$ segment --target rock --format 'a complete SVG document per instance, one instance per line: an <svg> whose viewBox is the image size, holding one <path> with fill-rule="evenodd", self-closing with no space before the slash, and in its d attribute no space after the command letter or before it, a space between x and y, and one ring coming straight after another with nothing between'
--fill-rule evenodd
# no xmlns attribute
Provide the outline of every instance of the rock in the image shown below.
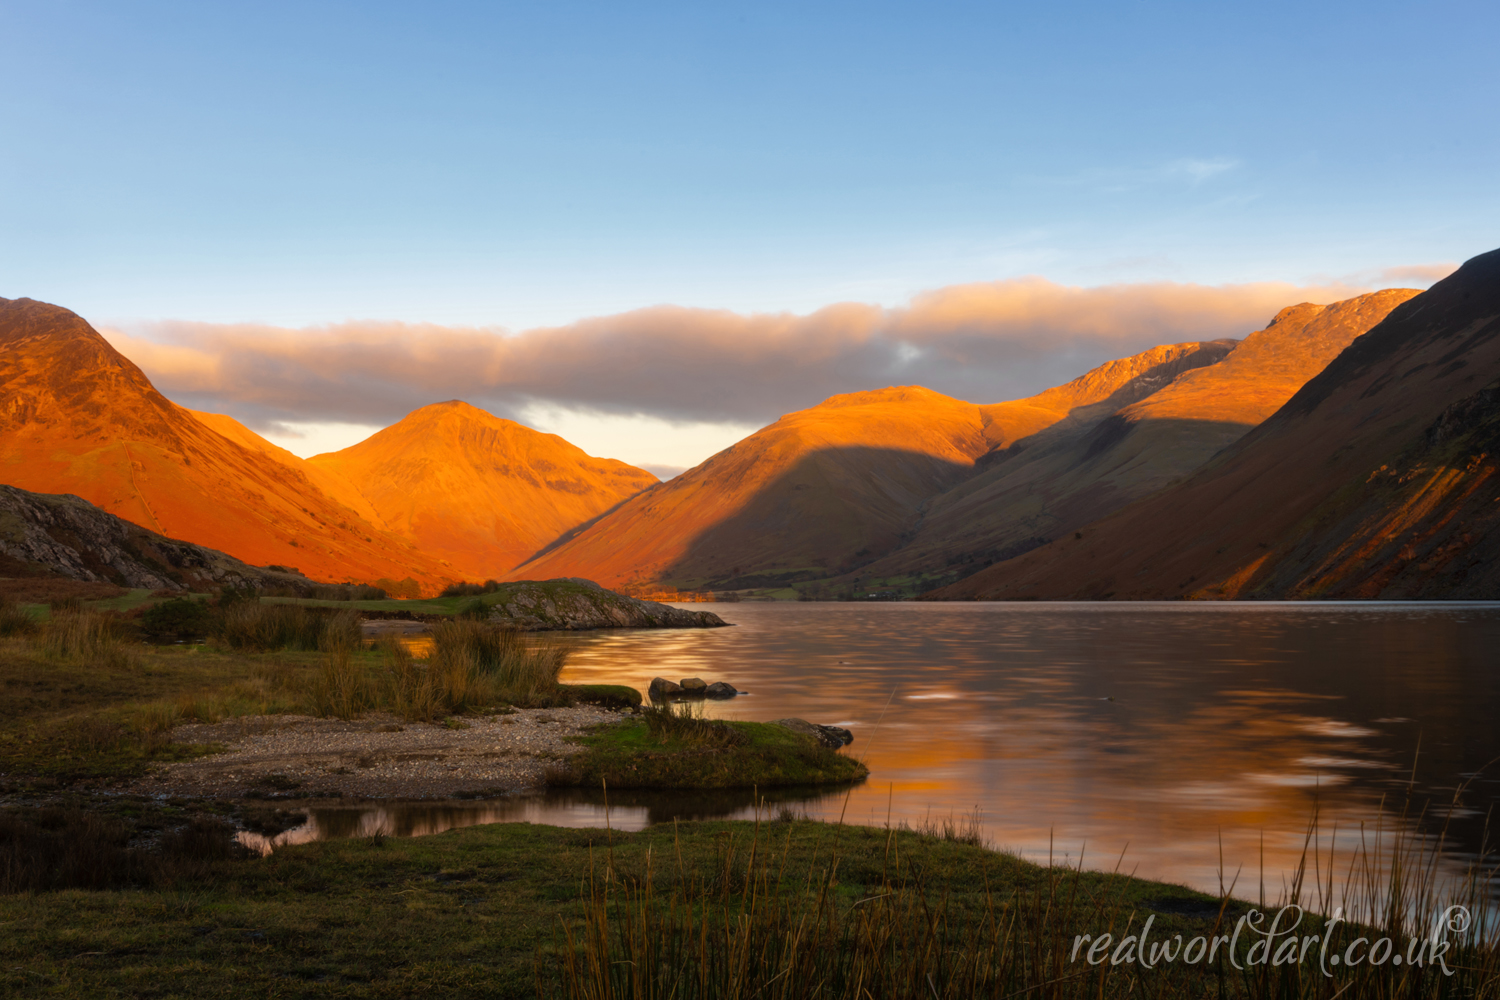
<svg viewBox="0 0 1500 1000"><path fill-rule="evenodd" d="M799 718L773 720L772 724L781 726L814 738L825 746L836 749L853 742L853 734L846 728L815 724Z"/></svg>
<svg viewBox="0 0 1500 1000"><path fill-rule="evenodd" d="M651 681L648 691L650 698L654 701L662 701L681 696L683 689L679 684L662 677L656 677Z"/></svg>
<svg viewBox="0 0 1500 1000"><path fill-rule="evenodd" d="M612 592L591 581L578 578L563 578L545 581L525 581L503 584L486 601L492 604L489 620L495 624L522 631L587 630L606 628L697 628L720 627L728 624L711 612L685 610Z"/></svg>
<svg viewBox="0 0 1500 1000"><path fill-rule="evenodd" d="M287 588L297 593L310 593L315 583L292 572L250 566L217 550L165 537L117 517L74 495L35 493L0 484L0 555L30 567L80 581L106 583L130 588L204 591L219 588Z"/></svg>
<svg viewBox="0 0 1500 1000"><path fill-rule="evenodd" d="M685 678L680 683L683 695L690 697L703 697L708 686L706 682L698 678Z"/></svg>
<svg viewBox="0 0 1500 1000"><path fill-rule="evenodd" d="M707 686L703 693L705 697L719 699L735 697L738 693L737 689L726 682L719 681Z"/></svg>

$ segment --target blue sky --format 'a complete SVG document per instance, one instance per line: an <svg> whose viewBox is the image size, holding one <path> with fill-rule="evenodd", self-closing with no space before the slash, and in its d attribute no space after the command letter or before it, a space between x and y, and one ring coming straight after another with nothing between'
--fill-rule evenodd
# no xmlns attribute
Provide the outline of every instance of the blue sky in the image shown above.
<svg viewBox="0 0 1500 1000"><path fill-rule="evenodd" d="M841 300L895 306L928 288L1037 275L1070 286L1154 282L1382 285L1423 283L1405 267L1455 262L1500 245L1500 6L1493 3L613 4L211 4L12 2L0 7L0 295L55 300L104 325L167 320L300 326L367 319L523 329L658 305L806 313Z"/></svg>

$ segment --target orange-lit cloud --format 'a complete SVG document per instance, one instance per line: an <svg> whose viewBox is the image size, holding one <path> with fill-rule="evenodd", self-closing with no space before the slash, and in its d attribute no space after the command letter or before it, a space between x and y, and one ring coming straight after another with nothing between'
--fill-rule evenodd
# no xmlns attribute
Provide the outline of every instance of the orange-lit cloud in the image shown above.
<svg viewBox="0 0 1500 1000"><path fill-rule="evenodd" d="M356 322L305 329L167 321L103 332L171 397L194 407L229 412L262 427L278 421L391 422L417 406L458 397L506 416L540 404L614 414L645 413L672 420L762 422L841 392L915 382L976 403L1016 398L1070 379L1095 364L1161 343L1242 336L1262 327L1282 307L1303 301L1332 302L1367 289L1343 286L1138 284L1079 289L1029 278L948 287L918 296L901 309L845 302L806 315L756 314L662 306L525 332L384 322Z"/></svg>

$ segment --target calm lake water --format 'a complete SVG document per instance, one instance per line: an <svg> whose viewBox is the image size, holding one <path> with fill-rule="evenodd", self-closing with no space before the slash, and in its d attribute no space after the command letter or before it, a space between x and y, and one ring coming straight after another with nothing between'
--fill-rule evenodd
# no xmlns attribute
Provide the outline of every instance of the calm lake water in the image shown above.
<svg viewBox="0 0 1500 1000"><path fill-rule="evenodd" d="M1317 810L1325 852L1336 825L1343 850L1380 829L1445 833L1444 856L1457 869L1478 851L1487 812L1500 793L1500 604L1240 604L1175 602L1158 604L742 603L713 606L733 629L594 632L557 636L572 650L565 681L623 683L644 689L653 676L728 681L749 695L703 706L710 717L763 720L792 716L848 727L872 777L851 791L777 794L809 815L865 823L940 820L978 812L990 840L1031 858L1062 857L1129 871L1216 891L1221 853L1228 878L1243 865L1237 895L1253 894L1263 874L1273 895L1301 853L1309 820ZM603 822L597 795L585 793L458 807L452 816L391 806L383 813L319 810L303 837L359 831L372 822L394 832L515 819L590 825ZM675 816L751 816L748 794L633 796L611 794L611 822L620 829Z"/></svg>

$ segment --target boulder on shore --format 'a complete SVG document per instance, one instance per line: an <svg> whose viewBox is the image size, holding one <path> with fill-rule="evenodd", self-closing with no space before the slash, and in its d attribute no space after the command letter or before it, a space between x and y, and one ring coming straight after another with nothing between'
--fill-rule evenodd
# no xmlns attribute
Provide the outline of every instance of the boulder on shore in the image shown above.
<svg viewBox="0 0 1500 1000"><path fill-rule="evenodd" d="M851 744L854 738L852 732L845 728L811 723L799 718L774 719L772 723L812 737L824 745L835 749Z"/></svg>
<svg viewBox="0 0 1500 1000"><path fill-rule="evenodd" d="M685 678L680 681L680 686L684 696L693 697L703 697L708 686L706 682L699 678Z"/></svg>
<svg viewBox="0 0 1500 1000"><path fill-rule="evenodd" d="M681 697L683 688L677 683L662 677L656 677L651 681L648 691L650 698L654 701L664 701L673 697Z"/></svg>
<svg viewBox="0 0 1500 1000"><path fill-rule="evenodd" d="M707 686L703 693L705 697L716 699L725 699L735 697L738 693L737 689L726 682L719 681Z"/></svg>

